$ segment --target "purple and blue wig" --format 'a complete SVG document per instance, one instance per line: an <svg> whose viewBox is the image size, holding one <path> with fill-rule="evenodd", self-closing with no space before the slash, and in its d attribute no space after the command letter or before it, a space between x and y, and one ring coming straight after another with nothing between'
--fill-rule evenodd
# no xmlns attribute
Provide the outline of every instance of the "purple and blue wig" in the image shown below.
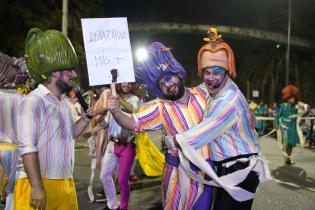
<svg viewBox="0 0 315 210"><path fill-rule="evenodd" d="M135 78L138 83L145 84L149 92L153 95L160 98L165 98L159 88L159 80L164 76L169 76L174 74L179 76L180 79L184 82L186 78L186 74L185 70L181 64L175 59L171 52L169 48L168 48L163 44L159 42L154 42L147 48L148 54L148 58L143 61L138 63L135 68Z"/></svg>

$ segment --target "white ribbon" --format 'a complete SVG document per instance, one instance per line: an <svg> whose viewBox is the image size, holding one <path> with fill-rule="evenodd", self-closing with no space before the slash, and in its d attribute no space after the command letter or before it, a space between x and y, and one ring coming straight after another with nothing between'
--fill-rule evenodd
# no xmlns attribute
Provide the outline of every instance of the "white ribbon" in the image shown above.
<svg viewBox="0 0 315 210"><path fill-rule="evenodd" d="M249 200L254 198L255 194L237 186L240 183L245 180L250 171L255 171L259 176L260 183L271 180L270 172L265 159L262 155L252 156L248 158L249 164L247 168L240 170L224 176L218 177L211 167L195 149L190 145L184 141L179 140L178 143L181 148L178 152L180 160L180 165L189 177L203 184L206 184L212 186L221 187L225 189L235 200L240 201L244 201ZM192 171L189 161L195 165L203 172L209 176L213 180L209 181L205 180L204 176L200 176ZM166 138L166 141L173 141L173 138Z"/></svg>

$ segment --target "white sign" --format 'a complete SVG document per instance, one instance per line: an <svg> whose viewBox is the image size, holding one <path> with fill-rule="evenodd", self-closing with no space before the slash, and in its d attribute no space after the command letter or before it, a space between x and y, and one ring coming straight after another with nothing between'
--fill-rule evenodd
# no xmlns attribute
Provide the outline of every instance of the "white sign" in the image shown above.
<svg viewBox="0 0 315 210"><path fill-rule="evenodd" d="M84 44L86 56L89 79L89 83L91 86L116 83L135 82L132 56L128 28L127 18L92 18L90 19L81 19Z"/></svg>
<svg viewBox="0 0 315 210"><path fill-rule="evenodd" d="M253 97L257 98L255 97L259 97L259 91L257 90L253 90L252 94L253 96Z"/></svg>

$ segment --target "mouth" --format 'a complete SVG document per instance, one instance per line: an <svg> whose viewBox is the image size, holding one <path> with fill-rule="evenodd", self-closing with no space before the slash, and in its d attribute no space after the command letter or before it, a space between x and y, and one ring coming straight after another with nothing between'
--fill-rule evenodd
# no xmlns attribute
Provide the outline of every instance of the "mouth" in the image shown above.
<svg viewBox="0 0 315 210"><path fill-rule="evenodd" d="M214 90L219 88L220 86L220 84L216 83L208 82L207 85L209 89Z"/></svg>
<svg viewBox="0 0 315 210"><path fill-rule="evenodd" d="M175 85L174 85L170 87L168 91L168 93L173 95L176 94L177 89Z"/></svg>
<svg viewBox="0 0 315 210"><path fill-rule="evenodd" d="M76 78L71 77L69 80L69 82L75 82Z"/></svg>

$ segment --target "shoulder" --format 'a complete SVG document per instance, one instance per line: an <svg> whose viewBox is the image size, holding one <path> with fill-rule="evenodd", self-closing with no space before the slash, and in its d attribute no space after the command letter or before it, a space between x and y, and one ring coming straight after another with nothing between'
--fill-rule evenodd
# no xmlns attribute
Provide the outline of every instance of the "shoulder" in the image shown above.
<svg viewBox="0 0 315 210"><path fill-rule="evenodd" d="M220 99L227 101L231 103L232 102L236 100L245 101L246 101L245 97L244 96L236 84L232 81L231 82L227 87L224 94L222 94L222 98Z"/></svg>
<svg viewBox="0 0 315 210"><path fill-rule="evenodd" d="M35 91L34 91L29 94L30 95L24 96L21 100L21 105L25 105L40 106L44 106L44 96Z"/></svg>
<svg viewBox="0 0 315 210"><path fill-rule="evenodd" d="M162 100L160 99L155 99L150 101L149 101L145 103L142 103L140 106L140 110L138 111L144 111L142 110L150 109L156 107L160 107L162 103Z"/></svg>
<svg viewBox="0 0 315 210"><path fill-rule="evenodd" d="M207 98L208 96L208 92L206 86L205 87L204 83L200 84L200 85L196 87L188 88L187 89L191 94L196 96L199 97Z"/></svg>

